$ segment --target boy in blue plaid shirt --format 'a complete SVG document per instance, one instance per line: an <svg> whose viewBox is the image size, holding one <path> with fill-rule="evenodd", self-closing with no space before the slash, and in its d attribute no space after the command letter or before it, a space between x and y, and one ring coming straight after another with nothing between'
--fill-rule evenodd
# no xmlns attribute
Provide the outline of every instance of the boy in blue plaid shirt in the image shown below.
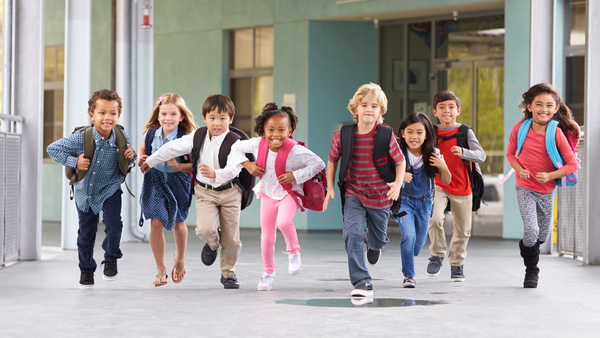
<svg viewBox="0 0 600 338"><path fill-rule="evenodd" d="M79 284L83 288L90 288L94 286L94 275L97 265L93 257L93 250L95 242L100 210L102 210L106 236L102 244L105 253L103 262L104 266L103 278L110 281L117 278L117 259L121 258L120 242L122 230L121 211L121 187L124 177L119 168L119 152L114 129L120 115L122 107L121 99L116 92L104 89L94 92L88 103L88 113L93 123L93 136L95 143L95 151L92 160L84 158L84 128L78 130L69 136L54 142L48 146L47 151L52 159L67 167L88 171L84 178L74 184L75 200L79 217L79 226L77 242L81 275ZM132 164L137 156L130 146L130 141L127 135L123 132L127 143L127 148L124 155Z"/></svg>

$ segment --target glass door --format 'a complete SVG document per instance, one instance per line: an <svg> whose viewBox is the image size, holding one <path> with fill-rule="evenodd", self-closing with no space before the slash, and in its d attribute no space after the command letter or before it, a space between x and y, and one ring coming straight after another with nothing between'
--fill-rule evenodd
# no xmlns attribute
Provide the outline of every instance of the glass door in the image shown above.
<svg viewBox="0 0 600 338"><path fill-rule="evenodd" d="M503 108L504 102L504 68L502 59L495 60L443 62L434 64L435 78L432 82L434 93L444 90L451 90L458 96L461 101L462 112L457 119L457 123L465 123L471 126L486 153L487 158L485 162L480 165L483 174L500 174L503 170L504 112Z"/></svg>

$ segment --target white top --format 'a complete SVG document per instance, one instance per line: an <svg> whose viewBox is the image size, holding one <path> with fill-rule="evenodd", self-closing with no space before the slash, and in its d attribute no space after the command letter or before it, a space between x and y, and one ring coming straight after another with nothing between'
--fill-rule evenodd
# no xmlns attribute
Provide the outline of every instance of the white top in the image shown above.
<svg viewBox="0 0 600 338"><path fill-rule="evenodd" d="M410 150L407 151L409 161L408 162L414 169L421 168L419 167L423 166L423 159L422 161L423 156L422 155L417 157L410 152Z"/></svg>
<svg viewBox="0 0 600 338"><path fill-rule="evenodd" d="M285 168L287 172L292 172L294 176L295 180L292 184L292 190L304 196L302 184L312 178L326 167L322 159L305 147L298 144L292 148L288 155ZM241 140L233 144L227 162L227 166L223 169L215 170L216 174L215 180L218 185L229 181L238 176L243 166L240 164L249 160L245 156L246 153L251 153L257 156L260 141L263 137L256 137L249 140ZM285 190L280 184L275 173L275 160L277 153L269 150L266 162L265 172L260 181L253 189L258 198L262 193L273 199L280 200L289 194Z"/></svg>
<svg viewBox="0 0 600 338"><path fill-rule="evenodd" d="M149 157L147 158L146 163L152 168L158 164L169 160L176 157L192 153L194 136L196 131L177 139L169 142L165 144ZM228 128L224 133L218 136L210 137L208 131L201 151L198 164L206 164L214 170L220 169L218 157L221 146L226 136L230 131ZM213 187L217 187L226 182L216 183L214 179L210 179L197 174L196 181L212 185ZM236 177L237 175L231 178L230 180Z"/></svg>

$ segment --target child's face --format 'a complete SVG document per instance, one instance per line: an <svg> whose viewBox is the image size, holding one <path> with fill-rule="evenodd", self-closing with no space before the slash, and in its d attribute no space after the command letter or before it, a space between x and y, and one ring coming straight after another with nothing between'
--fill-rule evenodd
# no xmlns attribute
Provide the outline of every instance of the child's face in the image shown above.
<svg viewBox="0 0 600 338"><path fill-rule="evenodd" d="M457 103L453 100L446 100L448 101L439 102L433 110L433 114L440 120L440 125L446 128L453 127L456 123L456 119L460 113L462 109L458 107Z"/></svg>
<svg viewBox="0 0 600 338"><path fill-rule="evenodd" d="M211 137L216 136L222 135L226 131L228 130L229 125L233 122L233 118L230 116L228 112L220 111L216 109L207 113L203 118L204 122L206 123L209 134Z"/></svg>
<svg viewBox="0 0 600 338"><path fill-rule="evenodd" d="M96 129L100 134L106 138L108 138L113 129L116 125L118 119L120 115L119 110L119 106L117 101L110 101L102 99L97 99L93 112L88 112L90 117L91 118Z"/></svg>
<svg viewBox="0 0 600 338"><path fill-rule="evenodd" d="M184 118L177 106L173 104L161 104L158 114L158 120L163 130L163 137L168 136L178 125Z"/></svg>
<svg viewBox="0 0 600 338"><path fill-rule="evenodd" d="M288 117L279 115L271 116L265 123L264 128L264 136L268 143L270 151L277 152L280 147L284 144L287 139L292 133L292 129Z"/></svg>
<svg viewBox="0 0 600 338"><path fill-rule="evenodd" d="M527 108L532 112L532 117L534 122L540 125L546 125L552 118L554 114L558 111L559 107L556 102L553 96L547 93L544 93L536 96L531 104L527 104Z"/></svg>
<svg viewBox="0 0 600 338"><path fill-rule="evenodd" d="M423 144L426 139L426 131L424 126L422 122L417 122L408 126L402 130L402 136L406 143L410 151L417 156L421 153L421 148Z"/></svg>
<svg viewBox="0 0 600 338"><path fill-rule="evenodd" d="M361 102L356 109L357 111L358 123L364 123L368 124L377 123L381 112L381 108L378 101L373 98Z"/></svg>

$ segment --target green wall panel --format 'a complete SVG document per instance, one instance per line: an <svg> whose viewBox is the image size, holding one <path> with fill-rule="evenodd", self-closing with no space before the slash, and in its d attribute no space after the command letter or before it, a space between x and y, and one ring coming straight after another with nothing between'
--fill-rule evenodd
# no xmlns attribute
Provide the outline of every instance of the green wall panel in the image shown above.
<svg viewBox="0 0 600 338"><path fill-rule="evenodd" d="M111 0L92 0L91 49L91 66L90 95L95 91L102 89L110 89L111 83L111 31Z"/></svg>
<svg viewBox="0 0 600 338"><path fill-rule="evenodd" d="M514 0L506 0L505 5L505 25L506 29L505 38L505 78L504 125L504 150L506 150L513 125L523 118L518 106L521 100L521 96L529 87L529 69L530 21L530 5L528 1ZM503 232L503 238L521 239L523 235L523 228L516 198L514 174L504 185ZM504 172L506 173L512 168L505 158L504 165Z"/></svg>
<svg viewBox="0 0 600 338"><path fill-rule="evenodd" d="M45 25L44 29L45 31L44 42L45 46L55 46L64 44L65 30L65 0L45 0Z"/></svg>

